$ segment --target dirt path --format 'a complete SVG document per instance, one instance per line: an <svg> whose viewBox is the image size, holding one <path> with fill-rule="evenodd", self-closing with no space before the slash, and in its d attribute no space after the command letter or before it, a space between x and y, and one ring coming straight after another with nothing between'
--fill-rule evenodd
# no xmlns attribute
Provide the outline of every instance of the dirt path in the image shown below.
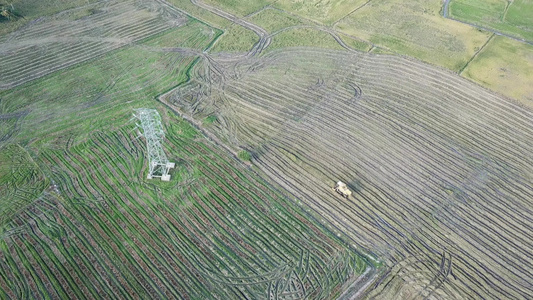
<svg viewBox="0 0 533 300"><path fill-rule="evenodd" d="M380 273L376 269L371 267L367 267L363 274L360 275L350 286L345 289L344 293L339 296L336 300L344 300L348 299L351 300L358 299L365 292L369 285L373 283Z"/></svg>
<svg viewBox="0 0 533 300"><path fill-rule="evenodd" d="M233 15L218 8L210 6L200 1L196 0L190 0L195 5L221 17L252 31L259 36L259 40L252 48L247 54L248 57L259 55L271 42L271 38L266 30L256 25L245 20L239 18Z"/></svg>

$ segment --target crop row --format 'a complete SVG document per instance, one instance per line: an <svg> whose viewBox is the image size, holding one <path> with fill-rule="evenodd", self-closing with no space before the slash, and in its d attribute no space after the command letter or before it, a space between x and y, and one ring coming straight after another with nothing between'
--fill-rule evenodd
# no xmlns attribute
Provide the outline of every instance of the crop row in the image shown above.
<svg viewBox="0 0 533 300"><path fill-rule="evenodd" d="M439 264L434 254L446 248L454 256L453 273L460 281L439 280L439 284L420 287L419 295L454 293L458 295L476 297L524 297L529 293L520 280L533 275L531 255L533 245L528 237L533 224L529 209L533 195L529 183L532 172L531 140L533 136L531 112L444 71L411 61L389 56L377 56L305 49L292 49L270 53L262 58L215 71L197 69L196 89L201 91L202 85L216 87L210 94L197 94L194 103L175 102L186 112L201 118L203 112L212 111L213 99L224 104L218 112L216 126L210 127L213 133L223 140L233 141L233 145L252 150L255 163L268 175L331 222L339 231L348 231L353 241L380 254L392 266L410 257L420 257L427 263L411 265L412 273L431 274L430 266ZM354 199L345 200L332 193L330 187L337 180L347 181L355 192ZM189 92L185 88L177 90L176 95ZM224 84L213 85L213 81L220 81Z"/></svg>
<svg viewBox="0 0 533 300"><path fill-rule="evenodd" d="M3 293L14 296L18 289L7 284L26 278L28 293L40 298L90 298L106 295L110 296L164 298L195 298L201 296L235 297L241 295L251 298L266 294L269 282L276 279L265 275L283 265L293 268L308 293L325 296L350 277L363 261L337 241L300 215L265 183L258 181L238 168L210 146L170 134L168 146L174 154L187 159L195 159L191 163L200 176L186 193L175 194L144 180L143 143L125 128L108 134L96 132L87 141L71 147L66 151L49 150L41 152L42 164L52 166L50 175L58 187L52 209L31 218L26 232L5 241L16 251L0 253L8 264L0 273L0 286ZM337 253L345 253L341 260L332 265L327 261Z"/></svg>
<svg viewBox="0 0 533 300"><path fill-rule="evenodd" d="M32 27L25 27L11 42L8 49L3 51L4 70L0 77L0 83L6 87L11 87L45 75L57 70L91 59L123 46L146 38L176 26L167 20L170 16L162 17L159 13L147 11L141 7L137 7L133 1L118 4L123 7L117 10L112 7L77 21L69 20L68 15L60 14L54 18L44 20ZM175 21L185 22L185 17L172 14Z"/></svg>

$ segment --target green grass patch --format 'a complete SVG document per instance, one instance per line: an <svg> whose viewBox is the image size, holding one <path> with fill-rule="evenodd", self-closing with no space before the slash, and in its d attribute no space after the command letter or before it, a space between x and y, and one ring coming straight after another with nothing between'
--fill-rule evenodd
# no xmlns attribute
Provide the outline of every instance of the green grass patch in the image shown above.
<svg viewBox="0 0 533 300"><path fill-rule="evenodd" d="M26 150L20 146L15 144L11 144L4 147L0 148L0 227L11 220L13 216L22 210L36 200L49 183L40 169L30 156Z"/></svg>
<svg viewBox="0 0 533 300"><path fill-rule="evenodd" d="M218 31L218 30L211 27L195 19L192 19L183 26L177 29L170 30L163 33L144 42L143 45L165 48L179 47L180 48L201 48L205 47L205 41L214 39Z"/></svg>
<svg viewBox="0 0 533 300"><path fill-rule="evenodd" d="M347 46L351 47L352 49L359 50L364 52L368 52L372 47L370 43L354 38L344 34L339 34L339 36Z"/></svg>
<svg viewBox="0 0 533 300"><path fill-rule="evenodd" d="M324 1L318 0L302 1L282 0L274 3L273 6L296 14L303 17L316 21L325 25L329 25L350 13L352 11L366 2L366 0L357 0L353 1L349 0Z"/></svg>
<svg viewBox="0 0 533 300"><path fill-rule="evenodd" d="M370 50L370 53L379 54L394 55L395 53L395 52L388 50L384 48L379 47L375 47Z"/></svg>
<svg viewBox="0 0 533 300"><path fill-rule="evenodd" d="M239 160L240 159L244 161L250 161L251 159L251 155L248 151L244 150L243 150L238 153Z"/></svg>
<svg viewBox="0 0 533 300"><path fill-rule="evenodd" d="M208 5L222 9L224 11L229 12L237 16L242 17L257 11L270 4L273 0L226 0L222 1L212 0L204 0L203 2Z"/></svg>
<svg viewBox="0 0 533 300"><path fill-rule="evenodd" d="M213 26L219 29L223 29L230 26L232 22L195 5L189 0L168 0L169 3L185 12L194 18L206 23L211 26Z"/></svg>
<svg viewBox="0 0 533 300"><path fill-rule="evenodd" d="M395 52L415 58L456 71L460 70L466 63L489 38L490 33L480 31L468 25L462 24L453 20L445 19L440 15L441 3L437 1L416 0L407 2L399 0L387 0L377 2L373 1L364 7L347 17L337 24L335 28L349 35L358 37Z"/></svg>
<svg viewBox="0 0 533 300"><path fill-rule="evenodd" d="M533 1L527 0L516 0L512 1L504 0L451 0L449 10L450 16L456 19L486 27L520 38L533 41Z"/></svg>
<svg viewBox="0 0 533 300"><path fill-rule="evenodd" d="M216 115L211 115L207 117L206 117L203 122L203 125L209 125L215 122L217 119Z"/></svg>
<svg viewBox="0 0 533 300"><path fill-rule="evenodd" d="M218 52L246 52L250 50L259 39L258 35L252 31L241 26L236 24L233 24L225 29L223 34L219 38L211 49L211 52L217 53Z"/></svg>
<svg viewBox="0 0 533 300"><path fill-rule="evenodd" d="M495 36L485 47L469 64L462 73L463 76L471 79L496 91L507 96L518 100L529 107L533 107L533 71L533 46L500 36Z"/></svg>
<svg viewBox="0 0 533 300"><path fill-rule="evenodd" d="M266 49L269 51L280 48L302 46L335 49L345 49L328 33L317 29L304 27L305 28L294 28L282 31L277 34L273 37L271 45Z"/></svg>
<svg viewBox="0 0 533 300"><path fill-rule="evenodd" d="M2 42L5 37L3 36L40 17L54 14L66 10L71 9L84 11L88 11L89 8L78 8L100 1L98 0L71 0L67 1L61 0L42 0L38 1L32 0L10 0L8 1L4 0L0 2L0 6L7 6L11 11L11 8L16 16L16 18L10 21L0 22L0 42ZM80 12L72 12L76 14Z"/></svg>
<svg viewBox="0 0 533 300"><path fill-rule="evenodd" d="M268 33L273 33L281 29L299 25L309 25L313 23L289 14L285 12L272 8L268 8L263 10L259 13L252 16L248 18L249 21L265 29Z"/></svg>

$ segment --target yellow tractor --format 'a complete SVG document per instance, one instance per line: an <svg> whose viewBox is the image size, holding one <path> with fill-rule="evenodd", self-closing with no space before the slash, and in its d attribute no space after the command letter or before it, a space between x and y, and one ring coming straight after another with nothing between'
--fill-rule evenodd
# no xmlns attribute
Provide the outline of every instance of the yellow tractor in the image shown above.
<svg viewBox="0 0 533 300"><path fill-rule="evenodd" d="M347 199L352 195L352 192L348 189L346 184L340 181L335 185L334 190L342 196Z"/></svg>

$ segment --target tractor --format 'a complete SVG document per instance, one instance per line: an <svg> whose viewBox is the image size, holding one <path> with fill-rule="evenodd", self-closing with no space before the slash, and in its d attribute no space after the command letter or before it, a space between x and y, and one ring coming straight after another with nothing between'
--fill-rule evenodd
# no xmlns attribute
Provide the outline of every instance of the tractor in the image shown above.
<svg viewBox="0 0 533 300"><path fill-rule="evenodd" d="M342 196L347 199L352 195L352 193L348 188L346 184L340 181L339 180L333 189Z"/></svg>

